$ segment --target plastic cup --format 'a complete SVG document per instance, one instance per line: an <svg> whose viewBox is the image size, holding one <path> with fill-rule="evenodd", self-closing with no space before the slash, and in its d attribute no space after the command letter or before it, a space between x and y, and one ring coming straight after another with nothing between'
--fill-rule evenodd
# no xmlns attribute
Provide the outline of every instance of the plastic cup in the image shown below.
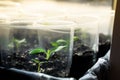
<svg viewBox="0 0 120 80"><path fill-rule="evenodd" d="M24 21L18 19L18 21L11 21L10 24L10 33L9 37L10 37L8 45L9 45L8 50L8 54L6 51L5 55L6 54L4 58L3 59L2 57L3 61L2 65L9 68L14 68L26 70L28 71L39 72L47 74L58 77L63 77L68 76L71 64L72 56L74 30L73 27L74 26L76 25L72 22L64 21L53 21L55 20L49 21L41 21L35 22L31 20L22 20Z"/></svg>

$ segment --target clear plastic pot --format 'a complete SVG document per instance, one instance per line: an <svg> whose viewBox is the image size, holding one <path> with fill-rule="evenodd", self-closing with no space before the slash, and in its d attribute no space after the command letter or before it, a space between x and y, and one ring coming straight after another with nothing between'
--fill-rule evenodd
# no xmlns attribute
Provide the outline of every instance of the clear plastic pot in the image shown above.
<svg viewBox="0 0 120 80"><path fill-rule="evenodd" d="M96 59L96 54L98 51L98 17L87 15L75 16L77 15L70 15L68 16L62 16L52 17L48 19L51 20L58 20L71 21L75 23L76 24L78 25L76 26L74 26L74 35L73 39L74 37L73 53L72 63L69 76L76 77L74 78L78 79L85 74L86 71L95 63Z"/></svg>
<svg viewBox="0 0 120 80"><path fill-rule="evenodd" d="M114 17L115 12L114 11L111 11L107 12L98 16L100 17L99 20L99 43L102 44L103 44L109 41L110 42L111 42L113 29Z"/></svg>
<svg viewBox="0 0 120 80"><path fill-rule="evenodd" d="M10 24L10 36L9 34L10 39L8 45L8 52L5 53L5 57L3 60L3 66L11 68L23 69L24 70L36 72L39 72L47 74L58 77L63 77L68 76L69 71L71 64L72 57L73 41L74 29L71 27L75 26L75 24L71 22L63 21L40 21L36 23L34 23L28 20L24 21L12 21Z"/></svg>

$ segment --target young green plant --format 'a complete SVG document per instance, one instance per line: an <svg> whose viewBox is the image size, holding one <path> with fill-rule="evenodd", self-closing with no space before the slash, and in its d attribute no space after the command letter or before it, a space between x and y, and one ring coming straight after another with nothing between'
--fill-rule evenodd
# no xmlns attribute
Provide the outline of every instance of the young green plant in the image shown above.
<svg viewBox="0 0 120 80"><path fill-rule="evenodd" d="M60 51L63 50L63 49L68 47L68 41L61 39L60 39L55 42L51 42L52 48L50 49L44 50L46 49L40 48L36 48L34 49L29 52L30 55L37 55L43 53L46 55L45 58L45 60L41 61L43 60L36 59L32 59L33 62L37 64L38 64L38 70L36 71L40 72L41 71L40 67L42 64L43 63L44 63L49 60L51 56L55 54L55 53Z"/></svg>
<svg viewBox="0 0 120 80"><path fill-rule="evenodd" d="M20 48L22 45L22 44L26 43L26 39L25 38L20 40L15 38L13 38L11 42L8 46L9 48L13 48L18 52Z"/></svg>

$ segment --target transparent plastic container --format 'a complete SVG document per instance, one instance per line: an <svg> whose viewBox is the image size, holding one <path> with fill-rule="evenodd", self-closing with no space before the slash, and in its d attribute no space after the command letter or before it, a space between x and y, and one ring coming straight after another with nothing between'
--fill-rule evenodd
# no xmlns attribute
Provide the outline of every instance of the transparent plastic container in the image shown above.
<svg viewBox="0 0 120 80"><path fill-rule="evenodd" d="M96 54L98 51L98 17L94 16L86 15L76 16L78 15L70 15L72 16L68 15L68 17L66 14L65 16L61 16L51 17L48 19L53 20L51 19L58 20L71 21L75 23L76 24L78 25L76 26L74 26L74 40L73 49L72 64L70 71L70 72L69 76L73 76L78 79L85 74L86 71L95 63L96 59Z"/></svg>
<svg viewBox="0 0 120 80"><path fill-rule="evenodd" d="M99 17L99 43L101 44L105 44L107 42L111 42L113 29L114 17L115 11L111 11L113 10L110 11L103 14L99 15L100 19Z"/></svg>
<svg viewBox="0 0 120 80"><path fill-rule="evenodd" d="M72 57L73 41L74 29L72 28L75 24L71 22L63 21L40 21L36 23L34 23L28 20L24 21L19 21L13 21L10 23L9 42L7 45L8 45L8 51L4 51L6 52L4 54L0 53L6 57L2 58L2 66L10 68L15 68L29 71L45 73L51 75L58 77L63 77L68 76L69 71L71 64Z"/></svg>
<svg viewBox="0 0 120 80"><path fill-rule="evenodd" d="M81 45L82 56L85 52L86 51L89 51L87 52L92 51L94 52L92 53L96 53L98 50L98 26L97 17L89 16L80 16L82 17L78 17L80 18L79 22L77 22L78 26L75 30L75 34L74 34L76 38L77 36L79 38L78 41L79 43L80 41L79 45L80 43L79 47ZM75 40L75 44L77 41L77 40ZM83 50L82 47L82 45L83 46ZM86 49L84 49L85 48L86 46ZM88 50L87 49L88 47Z"/></svg>

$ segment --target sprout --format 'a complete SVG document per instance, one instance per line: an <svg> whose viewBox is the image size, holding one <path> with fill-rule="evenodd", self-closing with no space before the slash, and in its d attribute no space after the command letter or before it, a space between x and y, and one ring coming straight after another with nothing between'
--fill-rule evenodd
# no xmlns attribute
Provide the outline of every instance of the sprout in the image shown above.
<svg viewBox="0 0 120 80"><path fill-rule="evenodd" d="M14 38L12 40L8 45L9 48L15 48L18 52L19 48L23 45L22 44L26 43L26 39L25 38L21 40Z"/></svg>
<svg viewBox="0 0 120 80"><path fill-rule="evenodd" d="M44 63L49 60L52 55L55 55L53 54L62 50L68 46L68 42L66 40L60 39L60 40L55 41L57 42L51 42L51 44L53 48L52 49L48 49L46 50L42 48L37 48L33 49L28 53L31 55L37 55L42 53L46 55L45 58L45 59L46 60L42 61L38 59L32 59L33 62L38 64L38 72L42 71L41 70L40 67L42 63Z"/></svg>

